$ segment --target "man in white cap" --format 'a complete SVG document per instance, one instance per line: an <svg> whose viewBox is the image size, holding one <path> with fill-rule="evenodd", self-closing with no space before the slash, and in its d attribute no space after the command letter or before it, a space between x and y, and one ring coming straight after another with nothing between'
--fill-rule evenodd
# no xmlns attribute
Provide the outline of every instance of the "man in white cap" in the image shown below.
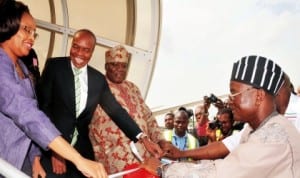
<svg viewBox="0 0 300 178"><path fill-rule="evenodd" d="M123 46L119 45L108 50L105 55L106 63L105 62L106 79L113 94L122 107L126 110L148 137L156 143L163 138L160 130L157 124L156 120L148 106L145 103L137 86L133 83L125 79L127 74L129 62L129 53ZM123 170L125 166L130 164L139 163L139 160L132 154L130 146L130 140L120 129L106 113L102 107L98 106L95 112L89 128L89 136L93 146L96 160L102 163L108 172L110 174L118 172ZM136 145L140 154L144 159L151 155L146 151L144 145L137 141Z"/></svg>
<svg viewBox="0 0 300 178"><path fill-rule="evenodd" d="M171 148L163 148L168 153L164 155L173 159L177 159L183 157L191 157L194 159L216 159L223 158L226 156L238 146L240 141L243 130L240 132L236 133L226 138L220 142L215 142L210 144L206 146L203 146L199 148L191 150L181 151L177 149ZM284 83L276 95L276 102L277 110L280 114L284 114L285 117L294 124L300 133L300 127L296 125L297 124L290 119L297 119L295 104L293 102L293 97L296 96L292 94L292 85L288 76L285 73L284 79Z"/></svg>
<svg viewBox="0 0 300 178"><path fill-rule="evenodd" d="M182 177L186 176L199 177L221 177L225 178L240 177L300 177L300 144L299 142L300 136L296 128L286 119L276 111L275 96L284 83L284 74L280 67L272 61L266 58L258 56L247 56L234 63L230 84L230 88L229 105L233 112L235 120L242 121L247 123L241 137L239 145L233 150L222 160L209 161L202 164L182 163L177 163L164 167L164 175Z"/></svg>

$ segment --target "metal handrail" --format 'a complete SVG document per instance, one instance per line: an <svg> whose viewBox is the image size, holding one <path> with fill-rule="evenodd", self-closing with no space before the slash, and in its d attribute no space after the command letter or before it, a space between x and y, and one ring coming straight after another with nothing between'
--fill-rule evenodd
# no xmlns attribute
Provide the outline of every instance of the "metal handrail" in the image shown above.
<svg viewBox="0 0 300 178"><path fill-rule="evenodd" d="M1 175L7 178L30 178L30 177L21 171L16 168L6 161L1 158L0 159L0 177Z"/></svg>

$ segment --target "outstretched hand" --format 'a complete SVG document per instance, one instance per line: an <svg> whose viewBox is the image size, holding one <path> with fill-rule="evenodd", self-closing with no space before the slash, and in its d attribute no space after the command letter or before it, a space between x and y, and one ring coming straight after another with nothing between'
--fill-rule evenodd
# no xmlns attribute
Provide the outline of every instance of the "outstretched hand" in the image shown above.
<svg viewBox="0 0 300 178"><path fill-rule="evenodd" d="M89 160L82 157L81 156L81 160L77 161L76 162L75 164L78 170L80 170L86 177L93 178L107 178L108 176L105 170L103 165L101 163Z"/></svg>
<svg viewBox="0 0 300 178"><path fill-rule="evenodd" d="M159 144L162 149L164 153L164 157L170 158L171 159L175 159L173 160L180 158L181 156L181 151L170 142L168 141L160 141Z"/></svg>

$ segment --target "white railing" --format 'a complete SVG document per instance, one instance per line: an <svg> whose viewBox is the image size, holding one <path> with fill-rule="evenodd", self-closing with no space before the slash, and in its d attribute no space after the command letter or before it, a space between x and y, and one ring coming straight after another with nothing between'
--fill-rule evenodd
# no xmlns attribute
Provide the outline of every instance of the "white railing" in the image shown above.
<svg viewBox="0 0 300 178"><path fill-rule="evenodd" d="M0 175L1 175L7 178L30 178L30 177L13 166L6 161L0 158Z"/></svg>

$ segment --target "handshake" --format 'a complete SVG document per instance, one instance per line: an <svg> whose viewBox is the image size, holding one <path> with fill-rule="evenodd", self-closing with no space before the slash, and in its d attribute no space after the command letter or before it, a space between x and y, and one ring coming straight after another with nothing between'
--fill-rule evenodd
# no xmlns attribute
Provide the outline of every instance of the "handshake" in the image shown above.
<svg viewBox="0 0 300 178"><path fill-rule="evenodd" d="M159 144L162 150L164 151L163 158L158 159L160 158L151 157L144 160L140 160L142 161L140 165L130 165L124 169L127 171L132 169L134 172L129 171L131 172L128 174L124 175L124 178L145 177L158 178L162 176L163 168L167 166L169 163L178 162L173 160L181 157L181 151L174 146L171 142L163 140L162 140L157 144ZM132 145L131 148L134 154L139 157L136 151ZM140 168L138 169L135 168Z"/></svg>
<svg viewBox="0 0 300 178"><path fill-rule="evenodd" d="M173 145L172 144L172 143L168 141L163 140L158 143L164 152L164 154L163 158L160 159L152 157L145 160L141 165L142 169L143 168L152 174L156 176L157 176L161 177L164 170L163 170L168 164L176 162L175 160L184 156L180 150ZM164 159L167 158L169 159Z"/></svg>

